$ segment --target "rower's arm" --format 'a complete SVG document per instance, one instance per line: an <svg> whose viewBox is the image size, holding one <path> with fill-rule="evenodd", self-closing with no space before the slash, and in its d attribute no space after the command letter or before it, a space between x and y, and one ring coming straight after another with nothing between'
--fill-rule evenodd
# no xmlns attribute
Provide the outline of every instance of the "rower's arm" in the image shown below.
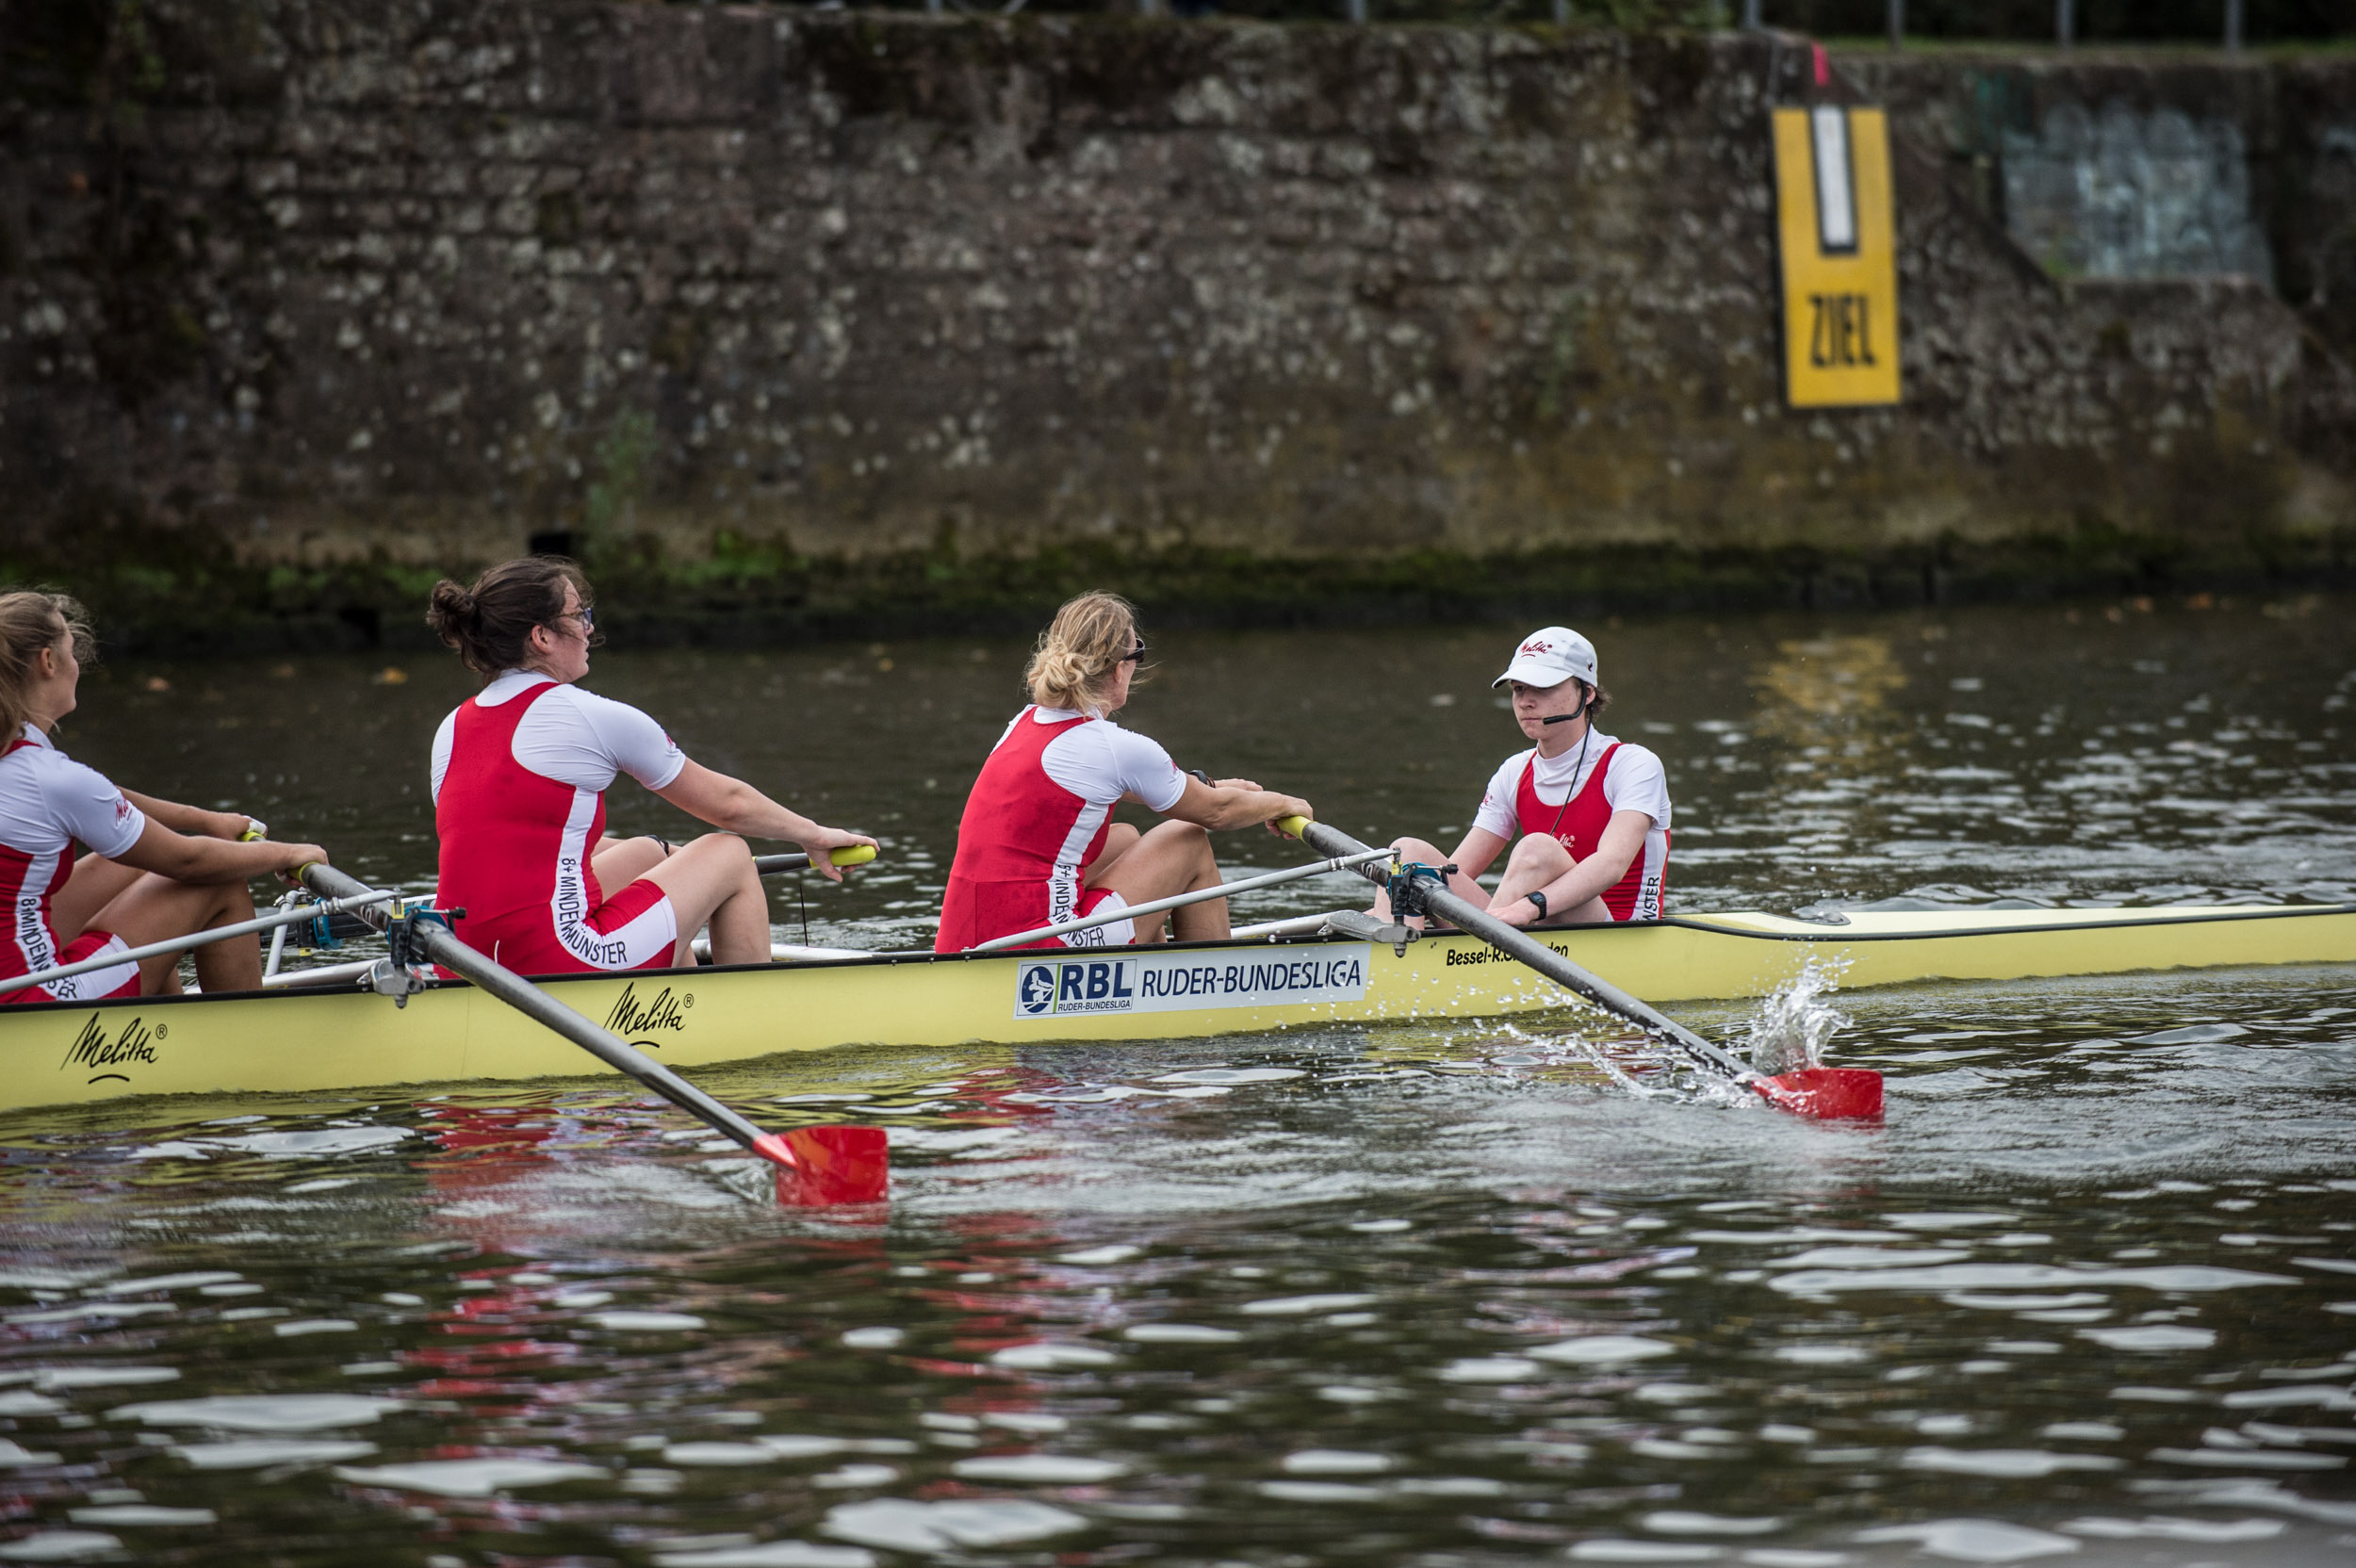
<svg viewBox="0 0 2356 1568"><path fill-rule="evenodd" d="M810 854L812 867L835 881L843 874L827 858L826 850L855 845L879 847L872 838L821 825L774 800L743 780L709 769L690 760L669 785L655 792L679 808L715 826L745 836L794 842Z"/></svg>
<svg viewBox="0 0 2356 1568"><path fill-rule="evenodd" d="M183 834L150 816L139 837L128 850L110 858L116 862L189 884L237 882L287 872L307 863L327 861L326 851L314 844L264 841L243 843L210 836Z"/></svg>
<svg viewBox="0 0 2356 1568"><path fill-rule="evenodd" d="M1162 814L1172 819L1191 823L1214 830L1230 830L1269 823L1293 814L1314 819L1313 808L1299 798L1248 785L1250 781L1231 780L1213 786L1189 776L1181 797Z"/></svg>
<svg viewBox="0 0 2356 1568"><path fill-rule="evenodd" d="M1640 852L1654 822L1648 813L1632 809L1615 810L1598 840L1595 850L1543 890L1550 908L1561 911L1575 909L1618 883Z"/></svg>
<svg viewBox="0 0 2356 1568"><path fill-rule="evenodd" d="M151 821L181 834L236 841L249 828L252 820L238 813L210 811L152 797L124 789L121 793Z"/></svg>
<svg viewBox="0 0 2356 1568"><path fill-rule="evenodd" d="M1469 878L1477 878L1485 872L1507 844L1507 840L1486 829L1476 826L1468 831L1449 858L1462 874Z"/></svg>

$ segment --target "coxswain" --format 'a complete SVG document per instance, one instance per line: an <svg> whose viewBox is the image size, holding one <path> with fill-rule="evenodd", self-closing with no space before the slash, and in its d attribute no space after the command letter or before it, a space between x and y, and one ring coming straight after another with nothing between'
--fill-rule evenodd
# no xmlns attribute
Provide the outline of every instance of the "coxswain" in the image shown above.
<svg viewBox="0 0 2356 1568"><path fill-rule="evenodd" d="M1612 700L1598 679L1596 655L1587 638L1560 626L1542 629L1524 640L1493 687L1509 687L1515 722L1534 745L1504 760L1489 782L1470 829L1446 862L1430 841L1402 838L1393 847L1403 861L1455 865L1450 889L1510 924L1605 923L1659 920L1663 910L1671 820L1663 765L1652 750L1597 731L1595 725ZM1494 897L1476 882L1510 842L1512 851ZM1387 899L1377 897L1376 913L1387 915Z"/></svg>
<svg viewBox="0 0 2356 1568"><path fill-rule="evenodd" d="M0 944L0 978L12 978L254 918L248 881L328 858L320 847L300 842L239 841L259 825L241 814L204 810L127 792L57 748L51 732L75 708L82 664L95 655L93 635L79 604L63 595L19 589L0 594L0 732L12 737L0 756L0 881L12 910L9 933ZM181 989L176 954L19 988L1 999L8 1003L69 1002L173 993ZM193 949L198 983L207 993L261 988L259 939L249 933ZM77 841L90 852L74 857Z"/></svg>
<svg viewBox="0 0 2356 1568"><path fill-rule="evenodd" d="M995 939L1220 885L1221 878L1207 833L1314 815L1307 803L1239 778L1215 780L1178 768L1163 746L1111 721L1126 703L1146 654L1131 604L1111 594L1089 593L1065 603L1039 641L1024 674L1032 703L1013 718L985 762L965 805L936 942L938 952L958 952ZM1162 941L1165 923L1158 916L1144 923L1126 918L1030 945L1095 947ZM1226 900L1209 899L1170 911L1169 923L1176 940L1220 939L1230 929ZM1110 820L1115 807L1127 800L1170 819L1146 831Z"/></svg>
<svg viewBox="0 0 2356 1568"><path fill-rule="evenodd" d="M694 936L709 923L714 963L767 963L772 954L767 901L744 835L797 843L825 876L841 879L826 852L875 841L811 821L740 780L690 761L659 724L639 710L580 689L597 636L591 585L574 563L534 556L490 567L468 588L445 579L433 589L427 623L486 684L443 721L434 740L430 773L439 846L438 905L466 912L454 928L465 941L506 968L528 974L613 972L692 965ZM690 815L727 830L675 846L659 838L607 838L605 792L622 772Z"/></svg>

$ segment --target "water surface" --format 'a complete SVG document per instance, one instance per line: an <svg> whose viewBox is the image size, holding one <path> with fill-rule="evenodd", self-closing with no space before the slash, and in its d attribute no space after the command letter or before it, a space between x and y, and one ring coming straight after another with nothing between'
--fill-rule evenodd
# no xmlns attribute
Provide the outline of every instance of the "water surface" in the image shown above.
<svg viewBox="0 0 2356 1568"><path fill-rule="evenodd" d="M1216 1041L824 1054L699 1075L770 1124L858 1116L894 1130L890 1208L823 1216L775 1209L744 1159L670 1110L591 1079L511 1090L121 1104L0 1120L0 1431L8 1560L403 1564L1416 1563L2346 1562L2356 1538L2356 972L2329 968L1859 992L1834 1054L1890 1075L1885 1126L1819 1127L1719 1099L1590 1017L1337 1029ZM1663 753L1677 806L1672 901L1688 909L1868 902L2343 900L2356 881L2344 601L1836 619L1665 620L1596 628L1616 732ZM813 937L878 947L923 942L966 781L1013 706L1018 645L966 641L752 655L601 653L593 686L654 710L697 757L891 843L878 868L808 898ZM1514 735L1486 688L1520 628L1353 635L1153 635L1162 668L1130 717L1190 762L1298 791L1350 831L1449 836ZM123 664L92 683L64 743L139 789L253 808L368 878L431 885L424 740L466 685L441 663L302 660L167 669ZM1340 884L1260 894L1249 914L1332 906ZM1713 1037L1741 1038L1749 1006L1679 1008ZM625 785L613 803L626 830L678 820ZM1222 841L1235 866L1282 864L1284 848L1238 835Z"/></svg>

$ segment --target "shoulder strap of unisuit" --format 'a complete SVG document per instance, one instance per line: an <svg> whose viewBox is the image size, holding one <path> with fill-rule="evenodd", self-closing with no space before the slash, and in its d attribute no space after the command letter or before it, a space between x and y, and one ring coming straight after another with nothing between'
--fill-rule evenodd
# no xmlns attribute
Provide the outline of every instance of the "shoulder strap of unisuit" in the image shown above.
<svg viewBox="0 0 2356 1568"><path fill-rule="evenodd" d="M1586 789L1599 788L1606 776L1613 758L1624 743L1614 742L1599 758L1587 781Z"/></svg>
<svg viewBox="0 0 2356 1568"><path fill-rule="evenodd" d="M511 717L518 722L530 707L564 683L545 678L540 683L499 705L486 707L482 701L482 693L468 698L462 706L486 720L500 717Z"/></svg>
<svg viewBox="0 0 2356 1568"><path fill-rule="evenodd" d="M547 695L562 687L564 683L550 678L514 700L519 712L528 709Z"/></svg>
<svg viewBox="0 0 2356 1568"><path fill-rule="evenodd" d="M1549 828L1549 836L1559 839L1561 824L1571 804L1584 792L1578 785L1579 761L1575 761L1570 786L1566 786L1565 797ZM1589 785L1601 776L1612 752L1616 749L1616 745L1608 749L1589 776ZM1580 759L1581 762L1593 732L1591 722L1582 734L1580 745ZM1533 769L1537 754L1533 752L1531 765Z"/></svg>

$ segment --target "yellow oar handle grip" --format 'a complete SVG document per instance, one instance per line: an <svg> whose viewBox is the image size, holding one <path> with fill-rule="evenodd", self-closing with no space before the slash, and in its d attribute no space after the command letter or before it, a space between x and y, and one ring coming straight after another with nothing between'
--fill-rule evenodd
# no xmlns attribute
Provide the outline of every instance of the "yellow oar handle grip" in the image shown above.
<svg viewBox="0 0 2356 1568"><path fill-rule="evenodd" d="M1274 825L1281 832L1297 839L1301 838L1310 821L1307 817L1297 815L1288 815L1276 820Z"/></svg>
<svg viewBox="0 0 2356 1568"><path fill-rule="evenodd" d="M827 858L836 867L846 867L872 861L877 857L877 849L869 845L852 845L834 848L828 852Z"/></svg>
<svg viewBox="0 0 2356 1568"><path fill-rule="evenodd" d="M268 825L249 820L249 826L240 834L237 842L251 842L265 840L268 834Z"/></svg>

